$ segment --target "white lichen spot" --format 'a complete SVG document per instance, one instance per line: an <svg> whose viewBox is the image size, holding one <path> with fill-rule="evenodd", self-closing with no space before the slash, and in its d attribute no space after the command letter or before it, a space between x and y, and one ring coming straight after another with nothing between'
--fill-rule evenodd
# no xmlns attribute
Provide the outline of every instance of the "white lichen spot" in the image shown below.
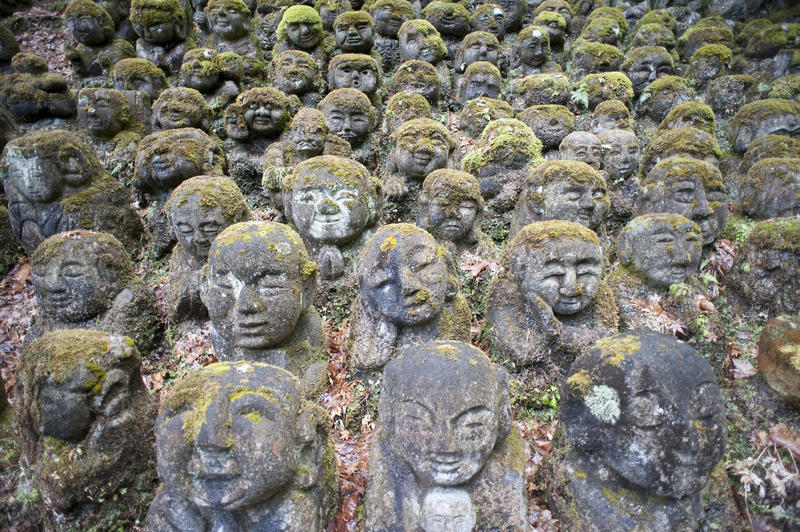
<svg viewBox="0 0 800 532"><path fill-rule="evenodd" d="M584 398L584 402L594 416L600 421L611 424L616 424L620 416L620 400L616 390L606 385L595 385Z"/></svg>

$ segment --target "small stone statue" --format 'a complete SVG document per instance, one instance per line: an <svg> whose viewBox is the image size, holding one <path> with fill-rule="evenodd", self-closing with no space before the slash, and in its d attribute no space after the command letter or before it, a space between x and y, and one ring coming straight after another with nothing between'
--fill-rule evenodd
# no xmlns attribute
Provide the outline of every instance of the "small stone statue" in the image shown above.
<svg viewBox="0 0 800 532"><path fill-rule="evenodd" d="M579 161L567 161L553 160L544 162L530 172L518 197L511 221L510 236L514 235L526 225L534 222L550 220L563 220L583 225L596 233L604 247L607 247L605 221L609 208L606 182L602 174L587 164Z"/></svg>
<svg viewBox="0 0 800 532"><path fill-rule="evenodd" d="M577 355L599 338L616 333L618 316L612 293L601 281L604 258L599 239L593 231L576 223L558 220L528 224L512 239L505 252L503 262L506 269L493 279L487 295L487 311L493 341L501 353L522 365L539 365L554 373L566 368Z"/></svg>
<svg viewBox="0 0 800 532"><path fill-rule="evenodd" d="M639 146L638 139L634 133L629 130L613 129L602 132L599 136L603 149L603 167L606 174L611 204L611 214L617 219L626 220L631 216L633 208L633 202L639 193L639 182L635 176L639 161Z"/></svg>
<svg viewBox="0 0 800 532"><path fill-rule="evenodd" d="M515 118L492 120L485 128L474 149L463 158L461 166L463 170L476 176L480 184L482 194L490 207L500 212L511 210L527 175L531 169L542 161L541 153L542 144L528 126Z"/></svg>
<svg viewBox="0 0 800 532"><path fill-rule="evenodd" d="M368 242L358 268L360 294L354 306L351 336L353 364L357 369L368 370L379 369L398 354L398 349L404 345L438 339L469 340L471 315L469 307L460 292L460 286L450 254L427 232L411 224L389 224L378 229Z"/></svg>
<svg viewBox="0 0 800 532"><path fill-rule="evenodd" d="M728 195L719 170L707 162L677 157L671 157L660 162L648 173L641 192L634 203L634 215L655 212L680 214L698 224L702 231L703 245L709 245L718 237L724 226L728 210Z"/></svg>
<svg viewBox="0 0 800 532"><path fill-rule="evenodd" d="M157 131L181 128L197 128L206 132L210 130L213 117L213 113L202 94L197 90L186 87L171 87L164 90L153 104L152 113L153 129Z"/></svg>
<svg viewBox="0 0 800 532"><path fill-rule="evenodd" d="M633 84L634 93L637 98L640 95L647 85L664 76L673 75L675 71L673 58L665 48L657 46L643 46L631 50L626 56L626 58L622 65L622 69Z"/></svg>
<svg viewBox="0 0 800 532"><path fill-rule="evenodd" d="M333 156L318 156L299 163L294 172L283 181L284 213L298 231L315 261L321 278L328 281L343 277L346 282L352 279L355 258L374 231L373 227L382 215L382 197L380 183L360 164L348 158Z"/></svg>
<svg viewBox="0 0 800 532"><path fill-rule="evenodd" d="M311 261L299 235L285 224L252 221L233 224L220 233L214 241L209 252L209 260L200 285L200 294L211 321L211 338L217 358L221 360L245 360L269 363L285 368L302 379L304 388L310 396L321 391L327 383L326 341L321 319L311 304L316 290L317 278L317 265Z"/></svg>
<svg viewBox="0 0 800 532"><path fill-rule="evenodd" d="M431 106L424 96L415 92L401 91L393 95L389 100L386 106L380 131L381 136L385 138L398 129L403 123L416 118L432 118Z"/></svg>
<svg viewBox="0 0 800 532"><path fill-rule="evenodd" d="M338 16L333 25L333 32L337 49L342 53L357 54L371 54L373 46L375 42L375 25L371 16L367 11L346 11ZM379 55L376 59L379 65L382 60Z"/></svg>
<svg viewBox="0 0 800 532"><path fill-rule="evenodd" d="M596 135L599 135L605 131L613 129L619 129L633 131L633 121L631 120L630 111L624 102L620 100L608 100L598 103L590 117L589 124L589 130Z"/></svg>
<svg viewBox="0 0 800 532"><path fill-rule="evenodd" d="M147 470L152 457L152 425L155 409L140 376L140 357L130 338L93 330L74 329L50 332L28 346L20 363L15 390L16 421L23 441L26 469L46 508L56 521L78 506L84 511L94 506L96 511L102 510L97 504L108 497L124 497L126 485Z"/></svg>
<svg viewBox="0 0 800 532"><path fill-rule="evenodd" d="M486 61L500 68L505 66L505 58L501 53L501 46L497 38L490 33L481 31L476 31L470 33L463 38L455 55L454 66L455 72L459 74L464 73L468 66L477 61Z"/></svg>
<svg viewBox="0 0 800 532"><path fill-rule="evenodd" d="M389 530L462 531L498 529L524 532L529 530L525 489L525 453L519 430L511 421L507 374L503 369L493 364L484 353L469 344L452 341L432 341L402 348L396 358L386 365L378 407L379 421L371 451L365 500L365 531Z"/></svg>
<svg viewBox="0 0 800 532"><path fill-rule="evenodd" d="M0 104L4 105L19 125L33 123L45 119L72 119L77 111L74 97L64 77L56 73L50 72L44 59L36 55L19 52L11 60L12 73L0 75ZM35 126L30 130L36 130Z"/></svg>
<svg viewBox="0 0 800 532"><path fill-rule="evenodd" d="M484 202L477 179L469 173L451 169L439 169L430 173L423 183L422 190L417 200L417 212L416 225L427 231L442 244L450 248L458 258L463 250L469 250L478 255L494 258L498 251L491 239L481 231L480 227L482 218Z"/></svg>
<svg viewBox="0 0 800 532"><path fill-rule="evenodd" d="M447 48L439 33L430 22L422 19L412 19L403 24L398 33L400 52L400 61L419 60L427 62L433 65L438 73L443 92L449 92L451 85L450 71L445 60Z"/></svg>
<svg viewBox="0 0 800 532"><path fill-rule="evenodd" d="M168 288L166 296L169 322L174 326L188 320L207 318L207 311L200 298L200 290L202 270L208 259L208 253L212 243L218 234L232 224L251 220L252 216L243 196L234 182L228 178L215 175L204 175L191 178L178 185L170 196L165 208L172 231L177 240L169 261Z"/></svg>
<svg viewBox="0 0 800 532"><path fill-rule="evenodd" d="M186 48L186 40L189 30L189 22L186 18L186 13L177 0L131 0L130 20L136 33L139 37L136 42L136 56L148 60L163 70L168 75L178 74Z"/></svg>
<svg viewBox="0 0 800 532"><path fill-rule="evenodd" d="M349 157L359 162L372 171L378 166L378 147L374 141L373 133L375 121L375 111L368 97L362 92L353 88L341 88L330 91L320 103L318 107L325 117L328 126L331 132L349 143L352 151Z"/></svg>
<svg viewBox="0 0 800 532"><path fill-rule="evenodd" d="M108 232L116 236L130 252L138 248L142 229L140 220L130 205L130 195L127 189L104 171L102 166L90 147L73 133L61 130L37 132L12 140L6 145L0 171L8 199L8 207L12 230L29 254L48 237L60 232L78 228Z"/></svg>
<svg viewBox="0 0 800 532"><path fill-rule="evenodd" d="M123 59L116 63L111 71L110 75L114 88L121 91L126 90L137 91L146 96L149 102L155 101L161 93L168 85L165 72L146 59L137 58Z"/></svg>
<svg viewBox="0 0 800 532"><path fill-rule="evenodd" d="M562 105L533 105L518 113L517 118L531 128L536 136L543 143L543 155L549 159L557 158L559 146L565 137L575 129L575 116L568 108Z"/></svg>
<svg viewBox="0 0 800 532"><path fill-rule="evenodd" d="M599 138L595 135L591 133L582 131L574 131L564 138L559 146L559 158L563 160L568 160L585 162L595 169L600 170L602 166L603 156L602 144Z"/></svg>
<svg viewBox="0 0 800 532"><path fill-rule="evenodd" d="M222 110L236 98L240 92L240 86L243 76L243 64L240 56L232 53L224 53L220 54L208 48L196 48L185 52L180 72L180 84L185 87L196 90L202 94L213 114L219 116Z"/></svg>
<svg viewBox="0 0 800 532"><path fill-rule="evenodd" d="M163 483L149 509L146 521L147 529L156 532L171 532L181 530L253 530L295 532L322 532L335 513L338 503L336 463L325 410L303 398L303 389L296 377L279 367L255 362L227 362L214 364L193 372L178 381L163 400L156 423L156 444L159 475Z"/></svg>
<svg viewBox="0 0 800 532"><path fill-rule="evenodd" d="M408 184L410 180L420 182L433 170L448 167L451 155L455 147L455 141L451 133L441 123L429 118L417 118L404 123L395 132L390 135L391 149L386 162L384 184L384 194L389 197L400 197L408 193Z"/></svg>
<svg viewBox="0 0 800 532"><path fill-rule="evenodd" d="M433 1L424 7L420 13L420 18L424 19L431 23L443 39L447 47L447 57L452 59L466 34L470 31L469 14L468 10L463 4L438 1Z"/></svg>
<svg viewBox="0 0 800 532"><path fill-rule="evenodd" d="M86 78L98 76L106 76L115 63L121 59L135 57L135 50L129 42L123 39L115 39L115 26L113 20L107 11L91 0L73 0L67 7L64 15L69 29L73 37L78 43L77 47L67 49L65 55L71 62L74 76L80 81Z"/></svg>
<svg viewBox="0 0 800 532"><path fill-rule="evenodd" d="M318 11L323 22L323 26L326 32L335 31L335 21L339 15L345 12L351 11L353 7L349 0L317 0L314 6Z"/></svg>
<svg viewBox="0 0 800 532"><path fill-rule="evenodd" d="M738 207L748 216L755 219L763 219L781 217L791 217L800 215L800 158L768 158L760 161L751 167L741 185L739 195L740 201ZM800 151L795 154L800 157Z"/></svg>
<svg viewBox="0 0 800 532"><path fill-rule="evenodd" d="M273 86L285 94L297 96L303 106L316 106L323 97L324 89L324 83L317 64L311 55L301 50L284 50L274 59L272 68Z"/></svg>
<svg viewBox="0 0 800 532"><path fill-rule="evenodd" d="M531 74L552 73L562 72L561 66L550 57L550 39L546 28L534 26L529 26L520 31L513 45L510 57L510 65L514 77L524 77Z"/></svg>
<svg viewBox="0 0 800 532"><path fill-rule="evenodd" d="M332 38L326 36L320 15L314 8L307 5L293 5L284 11L276 32L277 41L273 50L273 57L277 57L283 51L292 49L301 50L311 55L317 63L318 67L324 79L326 75L326 69L333 46Z"/></svg>
<svg viewBox="0 0 800 532"><path fill-rule="evenodd" d="M499 5L492 3L485 3L476 7L472 13L469 20L472 31L484 31L493 35L501 42L505 39L505 15L502 9Z"/></svg>
<svg viewBox="0 0 800 532"><path fill-rule="evenodd" d="M350 88L359 90L365 94L376 109L381 108L381 100L378 90L380 86L382 75L379 62L369 55L359 54L343 53L332 58L328 66L328 84L331 91L342 88Z"/></svg>
<svg viewBox="0 0 800 532"><path fill-rule="evenodd" d="M556 466L555 478L548 490L559 519L570 529L592 531L616 529L677 530L693 528L702 511L700 492L723 455L727 438L725 407L712 368L693 347L670 336L652 331L639 330L600 340L577 359L570 368L561 396L560 418L564 424L569 444L560 454L563 458Z"/></svg>
<svg viewBox="0 0 800 532"><path fill-rule="evenodd" d="M400 92L410 92L422 95L429 103L432 106L438 107L440 103L440 99L442 95L442 90L440 78L434 66L427 62L419 60L411 60L405 62L398 66L392 79L389 89L389 94L393 95Z"/></svg>
<svg viewBox="0 0 800 532"><path fill-rule="evenodd" d="M263 60L262 53L255 36L250 32L251 18L251 12L246 3L241 0L209 0L205 10L209 27L213 33L206 43L207 47L213 49L218 53L234 53L242 57L245 76L249 78L256 78L263 69Z"/></svg>
<svg viewBox="0 0 800 532"><path fill-rule="evenodd" d="M556 105L566 105L570 97L573 85L567 76L561 73L544 74L533 74L512 80L506 90L506 99L516 111L521 111L530 106L551 104Z"/></svg>
<svg viewBox="0 0 800 532"><path fill-rule="evenodd" d="M459 103L463 104L470 100L481 97L496 99L500 97L500 93L502 85L502 77L499 69L494 65L486 61L477 61L470 64L466 69L464 74L459 80L456 99Z"/></svg>
<svg viewBox="0 0 800 532"><path fill-rule="evenodd" d="M398 38L399 28L407 21L416 18L416 11L408 0L377 0L369 7L375 26L376 35L374 50L380 54L383 60L383 72L392 73L401 62Z"/></svg>
<svg viewBox="0 0 800 532"><path fill-rule="evenodd" d="M657 133L645 150L644 156L641 158L639 167L642 175L646 176L658 162L673 157L689 158L704 161L716 167L722 157L722 153L717 142L716 135L694 127L682 127L682 128L662 130Z"/></svg>
<svg viewBox="0 0 800 532"><path fill-rule="evenodd" d="M52 235L32 252L31 261L33 287L42 312L34 317L28 337L34 339L54 330L65 329L93 329L132 337L141 352L149 352L159 325L155 296L144 283L133 275L129 255L118 240L110 234L76 230Z"/></svg>
<svg viewBox="0 0 800 532"><path fill-rule="evenodd" d="M744 105L736 114L729 124L728 139L732 148L738 152L745 152L751 142L763 136L774 133L792 136L800 130L800 102L780 99L764 99Z"/></svg>
<svg viewBox="0 0 800 532"><path fill-rule="evenodd" d="M492 121L504 118L514 118L514 111L508 103L502 100L484 97L480 97L468 101L464 104L461 111L458 116L460 127L459 133L471 139L478 139L487 125ZM467 151L471 150L472 146L469 146L464 149L459 148L456 153L455 157L457 161L461 160Z"/></svg>
<svg viewBox="0 0 800 532"><path fill-rule="evenodd" d="M760 312L766 312L770 316L776 316L780 314L794 314L800 311L800 272L797 267L800 262L800 246L796 235L800 229L800 220L793 218L777 218L759 222L750 233L737 256L730 278L730 285L739 293L745 310L756 309Z"/></svg>

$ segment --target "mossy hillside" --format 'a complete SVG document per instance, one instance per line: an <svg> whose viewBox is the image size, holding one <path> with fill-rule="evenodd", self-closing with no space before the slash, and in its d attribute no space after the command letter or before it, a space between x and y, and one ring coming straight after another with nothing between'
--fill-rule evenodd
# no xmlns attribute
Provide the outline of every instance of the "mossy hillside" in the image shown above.
<svg viewBox="0 0 800 532"><path fill-rule="evenodd" d="M191 178L178 185L170 196L165 206L167 213L171 218L173 208L184 204L193 196L197 198L197 202L204 214L219 207L227 223L249 220L252 216L246 201L239 188L234 181L226 177L214 175L203 175Z"/></svg>
<svg viewBox="0 0 800 532"><path fill-rule="evenodd" d="M130 12L130 20L133 24L146 27L178 20L181 25L186 25L186 14L179 4L177 0L132 0Z"/></svg>
<svg viewBox="0 0 800 532"><path fill-rule="evenodd" d="M513 160L519 158L521 154L526 159L525 164L535 165L542 161L542 153L543 145L532 130L522 121L510 118L493 120L486 126L478 141L476 149L465 156L462 162L462 170L478 176L486 166L492 164L511 165Z"/></svg>

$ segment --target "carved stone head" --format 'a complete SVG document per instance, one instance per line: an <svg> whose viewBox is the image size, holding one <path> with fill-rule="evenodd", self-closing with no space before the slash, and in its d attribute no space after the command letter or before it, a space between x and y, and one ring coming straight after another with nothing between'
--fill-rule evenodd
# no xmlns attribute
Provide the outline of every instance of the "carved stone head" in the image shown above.
<svg viewBox="0 0 800 532"><path fill-rule="evenodd" d="M280 344L292 334L302 313L311 304L316 286L316 265L311 262L300 236L287 226L279 223L250 221L234 224L218 235L209 250L208 272L201 290L201 297L208 310L214 330L222 339L237 349L266 349ZM217 353L218 357L230 355L227 353Z"/></svg>
<svg viewBox="0 0 800 532"><path fill-rule="evenodd" d="M468 66L477 61L486 61L494 65L498 64L500 56L500 45L498 40L493 34L482 31L474 31L465 36L462 40L454 62L456 72L464 72Z"/></svg>
<svg viewBox="0 0 800 532"><path fill-rule="evenodd" d="M455 147L455 142L451 134L444 125L437 121L427 118L419 118L403 123L390 137L392 148L392 154L399 170L416 180L422 180L433 170L447 167L451 155Z"/></svg>
<svg viewBox="0 0 800 532"><path fill-rule="evenodd" d="M172 229L180 245L194 260L194 265L200 266L206 263L211 244L221 231L230 225L250 220L252 216L243 195L236 184L229 178L216 175L202 175L188 179L177 186L170 196L166 208Z"/></svg>
<svg viewBox="0 0 800 532"><path fill-rule="evenodd" d="M483 174L496 172L498 168L509 169L520 169L527 165L541 160L542 143L536 137L532 130L520 120L509 118L503 118L489 122L484 129L478 141L475 149L464 157L462 161L462 169L479 177Z"/></svg>
<svg viewBox="0 0 800 532"><path fill-rule="evenodd" d="M397 67L390 86L390 93L396 93L404 91L421 94L431 105L436 105L440 98L441 83L439 75L435 67L431 64L427 62L419 60L411 60L403 63Z"/></svg>
<svg viewBox="0 0 800 532"><path fill-rule="evenodd" d="M766 158L751 166L741 185L739 197L741 210L749 216L756 219L763 219L779 217L792 217L800 214L800 158Z"/></svg>
<svg viewBox="0 0 800 532"><path fill-rule="evenodd" d="M77 323L91 319L106 311L114 298L132 278L131 265L128 253L119 241L109 234L78 230L52 235L36 248L31 257L33 287L40 307L51 318L63 323Z"/></svg>
<svg viewBox="0 0 800 532"><path fill-rule="evenodd" d="M545 28L534 26L529 26L520 31L514 43L513 50L513 57L521 64L531 67L536 67L540 66L550 59L550 43L549 34Z"/></svg>
<svg viewBox="0 0 800 532"><path fill-rule="evenodd" d="M403 123L416 118L431 118L431 107L429 102L420 94L413 92L407 92L403 91L395 94L390 98L386 105L381 129L381 133L385 135L395 131Z"/></svg>
<svg viewBox="0 0 800 532"><path fill-rule="evenodd" d="M376 34L389 39L397 39L399 30L403 23L409 20L416 18L416 13L411 3L405 0L379 0L371 5L371 13L374 21Z"/></svg>
<svg viewBox="0 0 800 532"><path fill-rule="evenodd" d="M250 18L251 12L247 5L241 0L209 0L205 8L205 13L207 17L208 25L212 32L223 41L235 41L247 35L250 31Z"/></svg>
<svg viewBox="0 0 800 532"><path fill-rule="evenodd" d="M324 116L321 112L315 109L307 108L302 108L294 115L289 131L289 138L296 153L301 159L306 159L320 155L322 155L325 148L326 139L330 132Z"/></svg>
<svg viewBox="0 0 800 532"><path fill-rule="evenodd" d="M328 66L328 83L330 90L345 88L357 89L369 96L373 96L379 87L381 73L377 61L370 55L354 53L345 53L333 57Z"/></svg>
<svg viewBox="0 0 800 532"><path fill-rule="evenodd" d="M576 223L559 220L532 223L524 227L512 240L506 252L513 273L520 282L521 295L535 310L541 302L550 307L555 315L573 315L591 306L600 283L603 266L603 253L596 234L591 230Z"/></svg>
<svg viewBox="0 0 800 532"><path fill-rule="evenodd" d="M80 126L94 136L105 138L111 138L121 131L128 128L132 121L131 108L127 98L120 92L115 89L83 88L78 95L78 121Z"/></svg>
<svg viewBox="0 0 800 532"><path fill-rule="evenodd" d="M514 110L508 103L502 100L484 97L479 97L465 102L459 116L461 132L466 134L473 138L478 138L486 127L491 121L506 118L514 118Z"/></svg>
<svg viewBox="0 0 800 532"><path fill-rule="evenodd" d="M335 21L333 26L333 30L336 46L345 53L351 53L368 54L372 49L375 39L375 25L371 15L365 11L346 11L338 16Z"/></svg>
<svg viewBox="0 0 800 532"><path fill-rule="evenodd" d="M168 85L164 71L146 59L138 58L132 58L119 60L112 70L111 76L115 90L134 90L139 91L147 95L151 101L155 100Z"/></svg>
<svg viewBox="0 0 800 532"><path fill-rule="evenodd" d="M226 76L219 55L214 51L208 48L196 48L186 52L184 56L180 71L180 77L182 85L196 90L204 94L213 93L217 88ZM232 77L242 77L240 76L229 76Z"/></svg>
<svg viewBox="0 0 800 532"><path fill-rule="evenodd" d="M164 46L185 40L187 33L187 25L186 14L177 0L132 0L131 4L130 19L134 29L141 39L150 44Z"/></svg>
<svg viewBox="0 0 800 532"><path fill-rule="evenodd" d="M711 366L691 346L670 336L652 331L636 330L601 340L572 363L565 383L560 413L570 442L578 451L592 454L621 478L640 489L661 497L680 498L695 494L703 487L724 453L727 436L724 404Z"/></svg>
<svg viewBox="0 0 800 532"><path fill-rule="evenodd" d="M618 129L631 130L632 123L629 110L625 103L620 100L606 100L598 104L595 108L591 116L590 125L591 132L598 135L607 130L614 129Z"/></svg>
<svg viewBox="0 0 800 532"><path fill-rule="evenodd" d="M222 175L226 166L225 156L220 146L201 130L193 128L183 128L153 133L145 137L140 141L136 155L134 179L139 188L159 195L172 189L188 178L204 174Z"/></svg>
<svg viewBox="0 0 800 532"><path fill-rule="evenodd" d="M427 491L423 500L420 512L420 527L425 532L444 532L448 531L459 532L472 532L476 524L476 512L468 492L459 488L436 487Z"/></svg>
<svg viewBox="0 0 800 532"><path fill-rule="evenodd" d="M495 99L499 97L502 85L502 77L498 68L494 65L486 61L477 61L468 65L459 85L459 92L457 98L459 102L463 103L470 100L481 97L486 97Z"/></svg>
<svg viewBox="0 0 800 532"><path fill-rule="evenodd" d="M277 138L285 129L289 121L289 102L287 97L279 91L270 87L255 87L245 91L238 96L235 103L241 104L244 111L244 119L248 129L250 138Z"/></svg>
<svg viewBox="0 0 800 532"><path fill-rule="evenodd" d="M569 3L565 0L545 0L534 10L534 16L537 17L547 12L560 15L563 19L565 24L564 31L566 32L571 30L570 25L573 13ZM538 24L535 19L534 20L534 24Z"/></svg>
<svg viewBox="0 0 800 532"><path fill-rule="evenodd" d="M729 128L728 139L733 149L739 152L746 151L751 142L763 136L770 134L779 134L791 136L796 135L800 128L800 102L780 99L764 99L744 105L736 114L730 123Z"/></svg>
<svg viewBox="0 0 800 532"><path fill-rule="evenodd" d="M542 141L543 148L548 149L558 148L566 136L572 132L575 126L574 114L565 106L553 104L549 105L535 105L527 108L518 114L516 117L532 129L538 139Z"/></svg>
<svg viewBox="0 0 800 532"><path fill-rule="evenodd" d="M447 53L447 48L439 33L430 22L420 19L413 19L403 23L398 33L400 49L400 60L404 62L410 60L421 60L432 64L436 64L442 61Z"/></svg>
<svg viewBox="0 0 800 532"><path fill-rule="evenodd" d="M322 81L317 63L311 55L304 51L294 49L281 52L273 62L274 73L274 87L287 94L303 95L309 92L320 91L322 87Z"/></svg>
<svg viewBox="0 0 800 532"><path fill-rule="evenodd" d="M480 228L480 222L484 202L477 179L468 173L452 169L439 169L432 172L426 177L417 204L417 225L429 232L438 240L458 243L475 241L477 232Z"/></svg>
<svg viewBox="0 0 800 532"><path fill-rule="evenodd" d="M469 482L483 467L497 443L504 440L510 429L511 415L508 399L508 379L505 370L493 364L479 349L461 342L434 341L402 348L397 356L386 365L378 409L383 433L397 459L411 469L420 485L434 487L453 487Z"/></svg>
<svg viewBox="0 0 800 532"><path fill-rule="evenodd" d="M691 158L699 161L703 161L715 166L717 165L722 155L715 136L705 131L692 127L663 130L656 135L647 147L640 163L640 167L643 175L648 174L657 163L673 157Z"/></svg>
<svg viewBox="0 0 800 532"><path fill-rule="evenodd" d="M421 12L421 16L432 24L440 34L447 38L454 39L461 39L470 31L469 16L469 11L463 5L456 3L433 1L428 4Z"/></svg>
<svg viewBox="0 0 800 532"><path fill-rule="evenodd" d="M632 50L627 55L625 60L622 65L623 70L632 82L635 96L639 96L646 86L660 77L674 74L674 62L672 57L665 48L657 46L643 46Z"/></svg>
<svg viewBox="0 0 800 532"><path fill-rule="evenodd" d="M670 285L684 282L688 277L698 272L702 249L702 232L697 224L679 214L661 213L651 213L636 217L627 224L619 236L617 254L621 264L628 266L644 275L648 282L660 288L669 288Z"/></svg>
<svg viewBox="0 0 800 532"><path fill-rule="evenodd" d="M568 30L568 25L567 21L561 13L545 10L536 15L531 23L535 26L546 28L549 34L550 42L551 46L559 47L563 46L565 40L565 36Z"/></svg>
<svg viewBox="0 0 800 532"><path fill-rule="evenodd" d="M285 11L277 28L277 38L279 43L284 42L288 47L303 50L309 52L313 50L321 43L325 36L321 17L314 8L306 5L294 5Z"/></svg>
<svg viewBox="0 0 800 532"><path fill-rule="evenodd" d="M380 186L363 165L344 157L326 155L312 158L299 164L292 175L284 180L285 200L284 211L303 238L319 245L342 245L357 239L365 229L377 221L381 213L381 203Z"/></svg>
<svg viewBox="0 0 800 532"><path fill-rule="evenodd" d="M353 148L357 148L367 140L374 127L375 110L368 98L363 92L353 88L342 88L331 91L320 103L318 108L325 115L327 123L332 133L348 141Z"/></svg>
<svg viewBox="0 0 800 532"><path fill-rule="evenodd" d="M67 7L64 14L68 28L77 42L89 46L98 46L106 44L114 38L114 21L106 10L90 0L73 0Z"/></svg>
<svg viewBox="0 0 800 532"><path fill-rule="evenodd" d="M603 168L611 179L616 181L627 179L634 174L638 167L639 157L639 148L638 139L634 133L629 130L612 129L602 132L599 136L603 149Z"/></svg>
<svg viewBox="0 0 800 532"><path fill-rule="evenodd" d="M580 131L574 131L564 138L559 146L559 159L566 160L583 161L599 171L602 164L602 144L599 138L592 133Z"/></svg>
<svg viewBox="0 0 800 532"><path fill-rule="evenodd" d="M502 9L499 5L492 3L485 3L475 8L469 20L472 31L484 31L493 35L500 41L504 39L505 35L505 15Z"/></svg>
<svg viewBox="0 0 800 532"><path fill-rule="evenodd" d="M199 91L188 87L172 87L164 90L153 104L153 129L197 128L206 131L210 129L212 117L212 111Z"/></svg>

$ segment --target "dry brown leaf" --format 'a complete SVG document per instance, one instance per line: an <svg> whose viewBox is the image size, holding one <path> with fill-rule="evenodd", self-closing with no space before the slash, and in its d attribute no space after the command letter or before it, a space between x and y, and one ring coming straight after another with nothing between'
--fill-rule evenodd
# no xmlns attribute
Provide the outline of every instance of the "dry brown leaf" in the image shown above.
<svg viewBox="0 0 800 532"><path fill-rule="evenodd" d="M779 447L782 447L788 450L796 456L800 457L800 435L784 424L780 423L770 427L769 436L770 441Z"/></svg>
<svg viewBox="0 0 800 532"><path fill-rule="evenodd" d="M757 370L751 363L744 359L736 358L732 359L733 367L733 379L745 379L751 377L757 373Z"/></svg>

